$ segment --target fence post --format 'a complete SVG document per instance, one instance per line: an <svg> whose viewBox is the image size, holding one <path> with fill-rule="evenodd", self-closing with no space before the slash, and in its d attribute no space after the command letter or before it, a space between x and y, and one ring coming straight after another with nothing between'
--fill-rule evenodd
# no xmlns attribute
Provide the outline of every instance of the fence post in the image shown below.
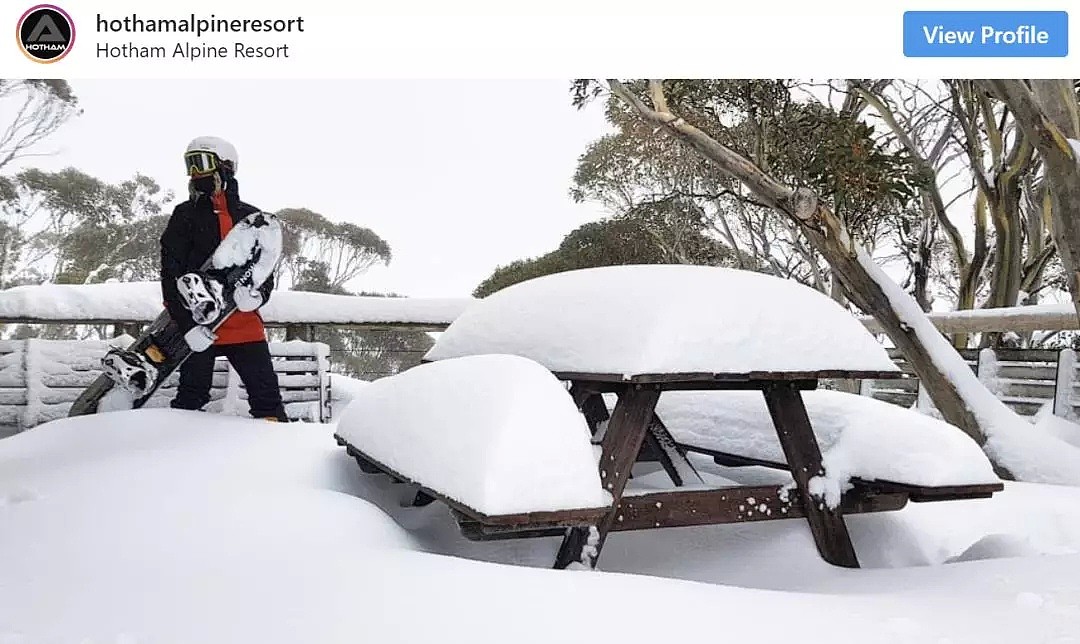
<svg viewBox="0 0 1080 644"><path fill-rule="evenodd" d="M23 359L23 374L26 386L26 402L21 419L20 431L24 431L36 425L40 414L42 381L37 357L33 355L37 340L28 337L24 340Z"/></svg>
<svg viewBox="0 0 1080 644"><path fill-rule="evenodd" d="M998 379L998 363L996 354L992 348L984 348L978 353L976 372L978 380L984 384L989 390L997 396L999 392Z"/></svg>
<svg viewBox="0 0 1080 644"><path fill-rule="evenodd" d="M1076 415L1072 407L1072 395L1075 382L1076 364L1076 352L1068 347L1059 351L1056 369L1055 391L1054 396L1053 415L1072 420Z"/></svg>
<svg viewBox="0 0 1080 644"><path fill-rule="evenodd" d="M316 348L316 359L320 376L319 391L320 396L319 403L319 421L323 423L330 422L333 414L332 401L332 387L330 357L329 345L322 343L314 343Z"/></svg>
<svg viewBox="0 0 1080 644"><path fill-rule="evenodd" d="M921 412L929 415L936 416L938 412L932 400L926 392L920 379L917 384L917 394L916 409Z"/></svg>

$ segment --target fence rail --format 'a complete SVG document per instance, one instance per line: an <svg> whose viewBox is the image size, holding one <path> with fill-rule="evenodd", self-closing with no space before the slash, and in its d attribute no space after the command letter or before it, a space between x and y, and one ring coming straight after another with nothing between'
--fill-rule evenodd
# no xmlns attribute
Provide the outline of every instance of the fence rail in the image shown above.
<svg viewBox="0 0 1080 644"><path fill-rule="evenodd" d="M1080 330L1080 326L1075 309L1069 304L1046 304L1042 305L928 313L927 316L939 331L948 334L962 333L1007 332L1026 333L1038 331L1057 331ZM859 319L872 333L883 333L883 327L873 317L863 317Z"/></svg>
<svg viewBox="0 0 1080 644"><path fill-rule="evenodd" d="M1049 405L1053 414L1071 420L1080 419L1080 374L1075 351L1071 349L1052 350L1036 349L972 349L960 351L962 357L983 384L1003 402L1019 414L1030 417ZM860 393L894 404L926 410L933 410L933 406L910 365L898 350L889 349L890 356L906 375L903 379L889 380L865 380L860 383Z"/></svg>
<svg viewBox="0 0 1080 644"><path fill-rule="evenodd" d="M979 378L1008 405L1023 415L1031 415L1050 402L1055 414L1073 419L1080 415L1080 393L1077 389L1076 355L1072 351L1022 350L997 350L991 353L965 349L961 354ZM291 296L306 305L318 304L308 321L269 317L265 325L272 329L288 329L289 336L309 341L315 340L319 328L435 332L444 331L467 305L467 301L411 299L407 301L390 302L332 296L336 299L312 299L309 294L283 293L274 296L279 304ZM932 313L927 316L942 333L1028 332L1080 330L1080 323L1070 303L1020 307ZM34 302L55 290L89 299L90 290L82 287L38 287L28 299L24 290L20 295L0 293L0 324L111 326L115 330L138 330L156 308L138 298L144 309L125 317L103 317L104 308L94 315L53 314L49 306L39 308ZM907 362L894 350L890 350L895 361L910 374L897 381L865 381L858 385L861 392L895 404L929 409L933 407ZM392 352L383 347L349 352L350 357L372 353L389 354L389 368L374 368L357 375L366 380L392 375L419 362L423 350L403 348ZM49 391L47 404L61 404L66 396L60 383L47 373L42 375ZM0 423L5 422L3 405L19 404L25 394L4 390L0 384ZM348 305L349 315L344 319L328 319L325 305ZM869 331L881 334L881 326L871 318L860 318ZM346 354L342 349L329 352L335 363L343 364ZM0 383L4 377L4 356L0 356ZM385 304L392 304L394 317L388 318ZM40 315L41 310L50 311L49 315ZM154 287L147 290L156 297Z"/></svg>

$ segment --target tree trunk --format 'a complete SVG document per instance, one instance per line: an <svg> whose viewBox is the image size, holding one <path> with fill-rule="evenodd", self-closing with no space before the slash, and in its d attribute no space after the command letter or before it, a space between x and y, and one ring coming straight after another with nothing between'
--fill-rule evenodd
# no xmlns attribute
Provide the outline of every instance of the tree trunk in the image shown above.
<svg viewBox="0 0 1080 644"><path fill-rule="evenodd" d="M660 126L745 185L765 204L795 221L815 249L822 255L842 281L847 292L857 306L874 317L911 364L938 409L947 421L963 430L981 446L987 442L985 433L955 384L945 373L947 365L936 365L933 355L948 352L959 361L950 343L934 330L913 298L893 283L889 289L888 279L855 244L848 232L835 215L820 203L813 192L802 188L794 190L778 182L751 162L669 111L659 81L650 82L652 109L618 80L609 80L612 92L646 119ZM972 386L981 386L973 374L969 371L952 375L958 379L970 376ZM915 326L925 329L921 337ZM1011 477L1000 466L999 473ZM916 315L926 324L919 324Z"/></svg>
<svg viewBox="0 0 1080 644"><path fill-rule="evenodd" d="M979 82L980 86L1004 101L1014 113L1017 122L1027 138L1033 142L1044 162L1044 172L1050 195L1052 234L1065 271L1074 308L1080 318L1080 217L1080 145L1080 115L1073 80L984 80Z"/></svg>

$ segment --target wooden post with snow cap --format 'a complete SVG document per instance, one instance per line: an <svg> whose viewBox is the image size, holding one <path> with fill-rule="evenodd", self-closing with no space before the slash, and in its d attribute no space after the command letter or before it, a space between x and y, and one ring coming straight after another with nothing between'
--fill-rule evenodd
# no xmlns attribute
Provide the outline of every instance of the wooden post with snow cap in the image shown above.
<svg viewBox="0 0 1080 644"><path fill-rule="evenodd" d="M1076 381L1076 352L1068 347L1059 352L1057 361L1053 410L1054 415L1071 420L1076 416L1073 406L1072 398Z"/></svg>
<svg viewBox="0 0 1080 644"><path fill-rule="evenodd" d="M996 395L999 393L999 386L998 377L999 373L997 356L994 350L990 348L985 348L979 351L976 368L978 380L984 384L987 388Z"/></svg>

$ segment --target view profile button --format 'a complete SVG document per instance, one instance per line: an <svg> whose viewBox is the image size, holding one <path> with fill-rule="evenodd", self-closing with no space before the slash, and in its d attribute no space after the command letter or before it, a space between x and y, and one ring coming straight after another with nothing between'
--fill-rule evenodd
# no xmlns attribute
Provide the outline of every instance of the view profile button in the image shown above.
<svg viewBox="0 0 1080 644"><path fill-rule="evenodd" d="M1068 53L1068 13L1063 11L909 11L904 13L903 28L904 55L908 57L1066 57Z"/></svg>

